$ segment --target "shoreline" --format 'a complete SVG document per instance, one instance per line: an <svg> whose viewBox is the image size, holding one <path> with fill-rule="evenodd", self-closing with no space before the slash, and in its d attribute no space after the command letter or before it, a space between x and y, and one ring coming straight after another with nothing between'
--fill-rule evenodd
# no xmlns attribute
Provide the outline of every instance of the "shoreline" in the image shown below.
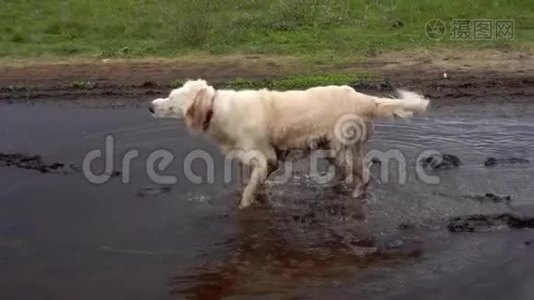
<svg viewBox="0 0 534 300"><path fill-rule="evenodd" d="M76 62L44 62L15 66L0 66L0 102L7 102L49 100L57 101L70 100L118 101L139 100L143 101L169 92L171 81L189 78L203 78L216 85L239 78L252 81L275 80L299 74L293 70L300 70L295 59L254 55L224 57L218 60L205 59L196 61L175 59L91 60ZM432 99L444 100L438 103L446 103L457 100L464 100L470 103L479 102L521 99L534 97L534 55L529 53L489 51L467 52L445 51L437 55L429 52L421 51L412 53L401 52L368 59L362 62L307 67L305 74L340 73L357 74L373 74L368 78L351 83L357 90L370 93L390 93L397 88L404 88L420 92Z"/></svg>

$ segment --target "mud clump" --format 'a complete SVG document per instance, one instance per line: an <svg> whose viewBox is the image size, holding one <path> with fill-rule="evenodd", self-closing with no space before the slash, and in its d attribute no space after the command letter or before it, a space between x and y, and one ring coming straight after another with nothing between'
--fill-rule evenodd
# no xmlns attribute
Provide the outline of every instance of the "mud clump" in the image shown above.
<svg viewBox="0 0 534 300"><path fill-rule="evenodd" d="M479 214L457 217L451 219L447 227L450 232L475 232L488 231L505 227L513 229L517 229L534 228L534 218L517 216L507 213L502 214L484 215Z"/></svg>
<svg viewBox="0 0 534 300"><path fill-rule="evenodd" d="M507 164L527 164L531 162L528 159L516 157L501 158L489 157L489 159L488 157L484 163L485 168L486 167L493 167L498 165Z"/></svg>
<svg viewBox="0 0 534 300"><path fill-rule="evenodd" d="M292 216L292 218L295 222L306 223L312 223L317 222L316 218L316 214L313 212L309 212L303 215L296 215Z"/></svg>
<svg viewBox="0 0 534 300"><path fill-rule="evenodd" d="M171 192L172 188L168 186L158 187L148 186L150 187L140 187L137 192L136 195L141 198L154 197Z"/></svg>
<svg viewBox="0 0 534 300"><path fill-rule="evenodd" d="M423 158L420 162L422 167L428 170L442 170L456 168L462 165L462 163L458 157L454 155L450 154L436 154Z"/></svg>
<svg viewBox="0 0 534 300"><path fill-rule="evenodd" d="M469 196L468 198L478 201L482 203L487 202L501 203L505 203L509 204L512 200L511 196L501 196L491 193L487 193L484 195Z"/></svg>
<svg viewBox="0 0 534 300"><path fill-rule="evenodd" d="M372 165L379 165L379 167L382 163L382 161L378 158L372 158L371 161Z"/></svg>
<svg viewBox="0 0 534 300"><path fill-rule="evenodd" d="M122 172L120 171L115 171L117 170L113 171L110 173L105 173L111 177L117 177L122 175Z"/></svg>
<svg viewBox="0 0 534 300"><path fill-rule="evenodd" d="M73 165L57 162L50 163L44 162L40 155L29 155L21 153L0 153L0 166L15 167L23 169L32 170L37 171L41 173L60 173L64 174L71 173L75 168Z"/></svg>
<svg viewBox="0 0 534 300"><path fill-rule="evenodd" d="M377 81L370 81L358 82L353 84L352 87L356 90L376 91L391 92L395 90L395 89L390 81L384 80L381 80Z"/></svg>
<svg viewBox="0 0 534 300"><path fill-rule="evenodd" d="M146 81L140 86L143 88L157 88L160 86L156 83L151 81Z"/></svg>
<svg viewBox="0 0 534 300"><path fill-rule="evenodd" d="M401 223L400 225L399 223L398 229L401 230L411 230L416 228L415 224L407 223Z"/></svg>

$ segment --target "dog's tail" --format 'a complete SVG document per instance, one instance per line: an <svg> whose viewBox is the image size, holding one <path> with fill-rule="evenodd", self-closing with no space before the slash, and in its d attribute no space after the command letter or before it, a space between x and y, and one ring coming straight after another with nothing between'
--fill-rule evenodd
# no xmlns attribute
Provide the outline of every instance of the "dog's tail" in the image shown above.
<svg viewBox="0 0 534 300"><path fill-rule="evenodd" d="M420 94L408 91L402 90L397 90L398 98L387 98L373 97L375 101L376 105L375 115L378 117L386 118L395 117L408 118L412 116L414 112L424 112L427 108L430 101Z"/></svg>

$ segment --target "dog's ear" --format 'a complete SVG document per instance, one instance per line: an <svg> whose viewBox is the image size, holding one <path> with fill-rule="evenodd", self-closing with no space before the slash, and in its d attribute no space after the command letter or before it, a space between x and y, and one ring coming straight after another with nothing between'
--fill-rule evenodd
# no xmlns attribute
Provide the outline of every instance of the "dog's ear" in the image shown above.
<svg viewBox="0 0 534 300"><path fill-rule="evenodd" d="M191 105L187 111L185 117L185 123L190 129L203 131L204 123L208 116L210 109L211 103L207 87L202 87L196 94Z"/></svg>

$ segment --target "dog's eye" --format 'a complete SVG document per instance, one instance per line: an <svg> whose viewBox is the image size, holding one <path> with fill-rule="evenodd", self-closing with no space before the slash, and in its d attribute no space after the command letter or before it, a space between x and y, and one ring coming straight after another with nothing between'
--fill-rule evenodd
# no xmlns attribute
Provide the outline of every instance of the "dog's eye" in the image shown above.
<svg viewBox="0 0 534 300"><path fill-rule="evenodd" d="M174 109L175 108L171 107L170 106L169 111L174 111Z"/></svg>

